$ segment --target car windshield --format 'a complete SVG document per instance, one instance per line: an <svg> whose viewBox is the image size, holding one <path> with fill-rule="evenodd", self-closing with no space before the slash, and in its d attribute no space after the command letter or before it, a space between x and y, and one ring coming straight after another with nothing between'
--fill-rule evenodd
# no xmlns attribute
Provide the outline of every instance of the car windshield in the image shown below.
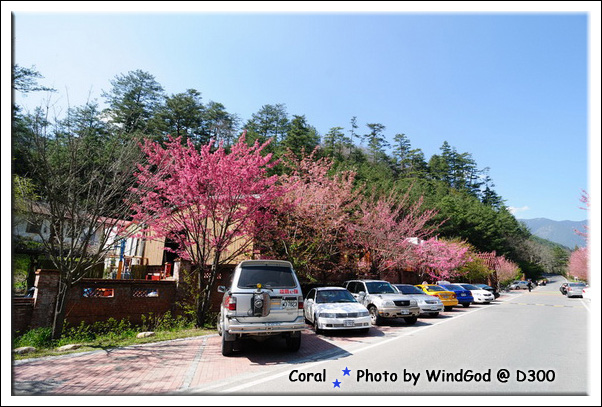
<svg viewBox="0 0 602 407"><path fill-rule="evenodd" d="M585 283L569 283L569 286L572 287L585 287Z"/></svg>
<svg viewBox="0 0 602 407"><path fill-rule="evenodd" d="M466 289L469 290L478 290L482 288L480 288L470 284L462 284L461 286Z"/></svg>
<svg viewBox="0 0 602 407"><path fill-rule="evenodd" d="M367 282L366 284L368 292L371 294L379 294L392 293L396 293L395 289L393 287L390 283L386 282Z"/></svg>
<svg viewBox="0 0 602 407"><path fill-rule="evenodd" d="M317 292L316 299L316 303L340 303L357 302L350 292L346 290L321 290Z"/></svg>
<svg viewBox="0 0 602 407"><path fill-rule="evenodd" d="M241 269L240 276L238 283L238 288L255 288L259 284L266 288L293 288L297 286L293 275L293 271L291 268L282 266L246 266Z"/></svg>
<svg viewBox="0 0 602 407"><path fill-rule="evenodd" d="M434 291L438 292L443 291L447 291L447 290L440 286L436 285L427 285L426 288L430 291Z"/></svg>
<svg viewBox="0 0 602 407"><path fill-rule="evenodd" d="M397 285L395 286L401 293L406 294L424 294L424 292L418 288L414 286L408 285Z"/></svg>

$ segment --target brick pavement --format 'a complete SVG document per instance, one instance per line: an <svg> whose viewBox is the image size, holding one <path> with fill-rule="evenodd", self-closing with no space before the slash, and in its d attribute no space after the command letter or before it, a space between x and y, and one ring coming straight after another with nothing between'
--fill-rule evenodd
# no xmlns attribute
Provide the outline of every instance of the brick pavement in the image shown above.
<svg viewBox="0 0 602 407"><path fill-rule="evenodd" d="M343 331L316 336L310 328L303 333L301 349L293 354L286 350L284 340L278 338L261 342L249 340L242 343L243 350L228 358L221 356L221 337L213 335L111 349L51 357L13 361L12 395L141 395L182 394L197 388L201 391L228 380L256 377L271 367L276 368L325 359L331 357L344 357L355 349L388 337L399 335L414 327L407 326L401 319L386 325L372 328L368 335ZM443 313L437 318L421 318L415 326L424 326L468 310L457 308L449 313Z"/></svg>

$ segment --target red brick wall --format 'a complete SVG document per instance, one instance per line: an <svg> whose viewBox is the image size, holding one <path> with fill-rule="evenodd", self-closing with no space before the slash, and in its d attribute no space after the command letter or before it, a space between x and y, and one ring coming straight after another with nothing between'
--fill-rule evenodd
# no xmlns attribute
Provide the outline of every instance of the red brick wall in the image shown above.
<svg viewBox="0 0 602 407"><path fill-rule="evenodd" d="M11 326L13 332L23 332L29 329L29 325L31 320L34 304L34 298L16 297L12 299L12 328Z"/></svg>
<svg viewBox="0 0 602 407"><path fill-rule="evenodd" d="M174 306L177 298L177 282L172 280L163 280L157 281L145 280L83 279L80 283L74 286L67 295L66 304L66 319L68 324L92 323L113 318L117 320L128 318L132 323L140 323L142 315L159 315L169 311L175 314ZM33 298L13 298L12 305L12 328L13 332L52 326L53 311L57 293L59 273L54 270L37 270L36 275L36 290ZM112 296L100 297L84 297L84 289L112 289ZM146 290L156 291L158 295L150 297L138 297L133 294Z"/></svg>
<svg viewBox="0 0 602 407"><path fill-rule="evenodd" d="M82 322L89 324L99 321L104 321L112 318L117 320L126 319L135 324L140 323L143 315L147 316L151 313L155 315L160 315L169 311L174 312L174 301L176 297L176 282L163 280L159 281L140 280L85 279L69 291L66 308L66 319L68 324L76 325ZM107 289L112 290L112 296L84 297L84 289ZM154 297L135 297L134 293L146 290L156 291L158 295Z"/></svg>

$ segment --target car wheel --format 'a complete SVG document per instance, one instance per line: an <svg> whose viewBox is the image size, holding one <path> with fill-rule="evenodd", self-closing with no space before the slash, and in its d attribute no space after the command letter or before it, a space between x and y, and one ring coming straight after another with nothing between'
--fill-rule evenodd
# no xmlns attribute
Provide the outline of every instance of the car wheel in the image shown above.
<svg viewBox="0 0 602 407"><path fill-rule="evenodd" d="M230 356L233 354L235 341L226 341L225 338L226 335L222 335L222 346L221 348L223 357L224 356Z"/></svg>
<svg viewBox="0 0 602 407"><path fill-rule="evenodd" d="M290 336L286 338L286 346L288 351L295 352L299 350L300 349L301 341L301 335L299 334L300 335L294 337L290 337Z"/></svg>
<svg viewBox="0 0 602 407"><path fill-rule="evenodd" d="M444 306L444 310L449 312L450 311L453 309L453 306Z"/></svg>
<svg viewBox="0 0 602 407"><path fill-rule="evenodd" d="M382 318L379 316L377 308L374 306L370 306L369 311L371 319L372 325L380 325L382 322Z"/></svg>
<svg viewBox="0 0 602 407"><path fill-rule="evenodd" d="M417 316L414 316L410 317L405 317L404 319L407 325L413 325L417 322L418 318Z"/></svg>
<svg viewBox="0 0 602 407"><path fill-rule="evenodd" d="M467 308L472 304L468 303L464 303L462 304L464 308Z"/></svg>
<svg viewBox="0 0 602 407"><path fill-rule="evenodd" d="M316 334L321 334L322 332L322 331L319 327L319 320L317 316L318 315L314 315L314 320L313 324L314 328Z"/></svg>

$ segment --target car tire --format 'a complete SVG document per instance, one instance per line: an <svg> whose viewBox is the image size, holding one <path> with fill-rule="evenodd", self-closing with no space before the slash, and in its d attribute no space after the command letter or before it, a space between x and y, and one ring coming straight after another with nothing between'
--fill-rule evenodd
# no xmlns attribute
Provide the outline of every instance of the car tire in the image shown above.
<svg viewBox="0 0 602 407"><path fill-rule="evenodd" d="M299 350L300 349L301 341L301 335L294 337L290 337L290 336L286 338L286 344L287 350L291 352L295 352Z"/></svg>
<svg viewBox="0 0 602 407"><path fill-rule="evenodd" d="M225 336L226 338L226 335L222 335L222 344L221 349L223 357L224 356L230 356L233 354L235 341L226 341Z"/></svg>
<svg viewBox="0 0 602 407"><path fill-rule="evenodd" d="M464 308L468 308L471 304L472 303L464 303L462 304Z"/></svg>
<svg viewBox="0 0 602 407"><path fill-rule="evenodd" d="M314 323L313 321L314 330L316 334L317 335L322 333L322 331L319 327L319 321L317 315L314 315Z"/></svg>
<svg viewBox="0 0 602 407"><path fill-rule="evenodd" d="M382 324L383 320L382 319L379 315L378 313L378 309L374 306L370 306L369 309L368 308L370 314L372 325L378 325Z"/></svg>
<svg viewBox="0 0 602 407"><path fill-rule="evenodd" d="M413 325L417 322L418 318L417 316L414 316L410 317L405 317L404 320L407 325Z"/></svg>

